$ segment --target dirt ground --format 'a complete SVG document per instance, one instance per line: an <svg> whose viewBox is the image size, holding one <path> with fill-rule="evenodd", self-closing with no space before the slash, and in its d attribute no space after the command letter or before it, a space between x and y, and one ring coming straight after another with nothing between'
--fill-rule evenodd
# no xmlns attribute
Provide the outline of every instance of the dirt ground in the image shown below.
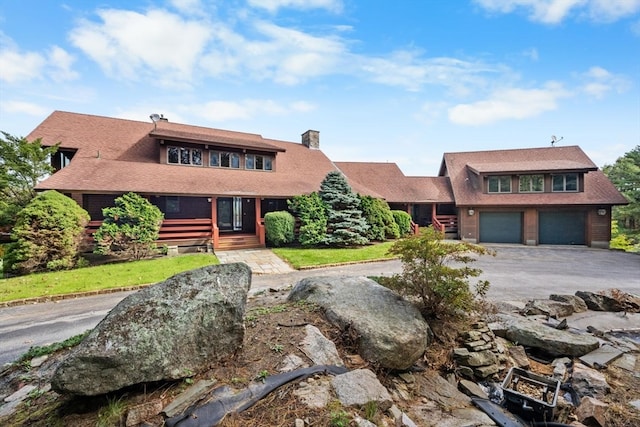
<svg viewBox="0 0 640 427"><path fill-rule="evenodd" d="M299 346L304 334L304 325L311 324L319 328L327 337L335 342L341 357L349 369L368 368L378 373L384 385L392 389L395 374L381 371L363 361L355 351L353 337L328 323L320 309L310 303L286 303L286 293L266 291L262 296L250 298L246 315L246 331L244 345L229 361L195 377L177 382L153 384L130 388L121 392L93 398L70 398L51 391L30 393L29 397L12 417L0 421L2 426L34 426L38 427L75 426L123 426L127 409L144 402L159 401L166 405L178 394L200 379L214 379L217 386L226 385L241 389L267 375L277 374L285 356L292 353L306 359ZM338 401L332 401L326 409L313 410L300 403L293 394L296 384L292 383L278 389L246 411L228 416L219 425L225 427L251 426L256 427L293 426L296 419L303 419L307 426L350 426L354 417L359 416L381 425L394 425L391 419L374 408L342 408ZM610 427L628 427L640 425L640 413L623 404L640 391L640 379L622 371L609 368L606 372L613 391L605 399L610 404L607 416ZM22 384L45 385L52 374L56 364L67 352L63 351L52 355L40 368L30 368L28 362L18 363L0 374L0 396ZM438 370L443 373L452 372L454 367L450 355L456 337L452 324L432 324L436 339L422 362L422 368ZM163 426L163 416L155 416L146 420L147 426ZM413 401L395 402L401 409L410 414ZM547 367L539 366L538 371L544 371Z"/></svg>

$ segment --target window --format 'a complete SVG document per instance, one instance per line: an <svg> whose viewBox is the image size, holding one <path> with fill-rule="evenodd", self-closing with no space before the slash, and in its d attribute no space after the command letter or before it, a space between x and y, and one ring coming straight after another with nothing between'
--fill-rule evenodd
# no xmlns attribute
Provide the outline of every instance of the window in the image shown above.
<svg viewBox="0 0 640 427"><path fill-rule="evenodd" d="M511 193L511 176L489 176L488 179L488 193Z"/></svg>
<svg viewBox="0 0 640 427"><path fill-rule="evenodd" d="M519 177L519 192L544 192L544 175L524 175Z"/></svg>
<svg viewBox="0 0 640 427"><path fill-rule="evenodd" d="M575 172L570 174L552 175L552 192L578 192L578 176Z"/></svg>
<svg viewBox="0 0 640 427"><path fill-rule="evenodd" d="M259 155L255 154L246 154L245 157L245 169L266 170L272 170L272 160L270 156Z"/></svg>
<svg viewBox="0 0 640 427"><path fill-rule="evenodd" d="M187 148L181 147L168 147L167 162L173 164L189 164L201 166L202 164L202 150L198 149Z"/></svg>
<svg viewBox="0 0 640 427"><path fill-rule="evenodd" d="M178 196L167 196L166 201L166 213L179 213L180 211L180 200Z"/></svg>
<svg viewBox="0 0 640 427"><path fill-rule="evenodd" d="M210 166L214 167L235 168L237 169L240 168L240 155L237 153L210 151Z"/></svg>

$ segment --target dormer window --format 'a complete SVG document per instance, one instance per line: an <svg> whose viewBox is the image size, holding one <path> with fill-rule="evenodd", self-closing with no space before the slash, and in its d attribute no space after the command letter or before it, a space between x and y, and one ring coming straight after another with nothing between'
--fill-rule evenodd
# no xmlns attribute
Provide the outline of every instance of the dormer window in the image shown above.
<svg viewBox="0 0 640 427"><path fill-rule="evenodd" d="M523 175L519 177L519 192L544 192L544 175Z"/></svg>
<svg viewBox="0 0 640 427"><path fill-rule="evenodd" d="M202 164L202 150L193 148L177 147L168 147L167 160L168 164L173 164L192 165L201 166Z"/></svg>
<svg viewBox="0 0 640 427"><path fill-rule="evenodd" d="M511 193L511 176L488 176L488 193Z"/></svg>
<svg viewBox="0 0 640 427"><path fill-rule="evenodd" d="M217 151L210 151L210 167L216 167L231 168L240 169L240 156L238 153Z"/></svg>
<svg viewBox="0 0 640 427"><path fill-rule="evenodd" d="M552 175L552 192L578 192L578 173L569 173L567 174L562 174Z"/></svg>
<svg viewBox="0 0 640 427"><path fill-rule="evenodd" d="M268 156L253 154L245 154L245 169L254 170L268 170L268 171L272 170L272 157Z"/></svg>

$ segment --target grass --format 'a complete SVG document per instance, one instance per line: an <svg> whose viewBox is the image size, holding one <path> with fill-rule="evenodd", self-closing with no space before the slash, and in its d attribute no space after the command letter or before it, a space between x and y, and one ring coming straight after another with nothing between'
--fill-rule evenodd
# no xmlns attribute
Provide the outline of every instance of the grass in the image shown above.
<svg viewBox="0 0 640 427"><path fill-rule="evenodd" d="M285 260L296 269L315 267L334 264L394 258L395 257L387 253L393 242L384 242L376 244L355 248L273 248L274 253Z"/></svg>
<svg viewBox="0 0 640 427"><path fill-rule="evenodd" d="M180 272L212 264L218 264L217 258L210 254L191 254L186 255L103 265L78 269L36 274L4 279L0 279L0 302L10 301L18 299L75 293L132 286L160 282Z"/></svg>

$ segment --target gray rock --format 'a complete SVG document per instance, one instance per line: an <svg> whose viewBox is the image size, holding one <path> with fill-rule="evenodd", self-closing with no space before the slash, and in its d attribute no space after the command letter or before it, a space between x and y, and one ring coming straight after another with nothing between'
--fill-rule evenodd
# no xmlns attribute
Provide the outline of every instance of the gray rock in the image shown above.
<svg viewBox="0 0 640 427"><path fill-rule="evenodd" d="M292 393L308 407L315 409L320 409L326 407L329 403L332 397L331 388L331 380L325 377L315 380L312 378L306 381L300 383L299 387Z"/></svg>
<svg viewBox="0 0 640 427"><path fill-rule="evenodd" d="M505 332L506 338L521 345L532 347L540 349L553 356L574 356L579 357L599 347L599 342L597 338L586 334L581 335L549 327L528 318L513 316L500 313L499 318L506 326Z"/></svg>
<svg viewBox="0 0 640 427"><path fill-rule="evenodd" d="M605 367L611 362L621 356L623 352L609 345L605 344L591 352L579 358L581 362L590 367L595 368Z"/></svg>
<svg viewBox="0 0 640 427"><path fill-rule="evenodd" d="M471 352L466 360L466 365L472 367L478 367L492 365L497 363L497 359L496 355L492 352L488 350L485 350L477 352Z"/></svg>
<svg viewBox="0 0 640 427"><path fill-rule="evenodd" d="M522 314L529 315L540 315L540 314L556 318L567 317L574 313L573 307L570 303L548 300L537 299L539 300L530 300L522 311Z"/></svg>
<svg viewBox="0 0 640 427"><path fill-rule="evenodd" d="M573 368L572 379L572 384L574 389L580 398L587 396L590 397L600 398L610 391L610 387L603 373L585 366L580 363L576 363Z"/></svg>
<svg viewBox="0 0 640 427"><path fill-rule="evenodd" d="M312 325L306 325L305 328L306 335L302 342L300 343L301 349L305 354L310 359L317 365L330 365L345 366L339 355L336 347L334 343L323 335L318 328Z"/></svg>
<svg viewBox="0 0 640 427"><path fill-rule="evenodd" d="M437 403L438 406L449 411L454 408L465 408L471 405L471 399L466 395L458 390L456 386L451 384L434 371L428 370L423 372L420 376L416 377L416 393L430 401Z"/></svg>
<svg viewBox="0 0 640 427"><path fill-rule="evenodd" d="M608 407L608 405L592 397L583 397L578 408L576 410L575 414L579 421L587 424L591 426L595 426L606 427L606 422L605 413Z"/></svg>
<svg viewBox="0 0 640 427"><path fill-rule="evenodd" d="M617 300L608 296L591 292L585 291L578 291L574 294L582 299L583 299L587 306L590 310L599 311L611 311L616 312L624 310L624 306Z"/></svg>
<svg viewBox="0 0 640 427"><path fill-rule="evenodd" d="M554 301L564 302L572 305L574 313L586 312L589 309L583 299L575 295L557 294L551 294L549 298Z"/></svg>
<svg viewBox="0 0 640 427"><path fill-rule="evenodd" d="M338 398L343 406L354 406L361 407L370 402L375 402L379 410L384 411L388 410L393 404L392 398L388 391L379 381L375 374L371 371L367 369L359 369L335 376L332 380L332 384Z"/></svg>
<svg viewBox="0 0 640 427"><path fill-rule="evenodd" d="M517 367L523 368L528 370L530 366L530 361L523 346L519 345L508 348L509 355L512 359Z"/></svg>
<svg viewBox="0 0 640 427"><path fill-rule="evenodd" d="M483 389L475 382L463 379L459 381L459 388L466 394L472 397L476 397L484 399L489 399L489 397Z"/></svg>
<svg viewBox="0 0 640 427"><path fill-rule="evenodd" d="M191 376L207 369L214 363L230 356L242 345L244 334L243 320L247 295L251 280L251 270L245 263L209 266L181 273L160 283L143 289L121 301L60 364L53 376L52 385L55 391L77 395L99 395L140 383L179 379Z"/></svg>
<svg viewBox="0 0 640 427"><path fill-rule="evenodd" d="M376 363L385 368L403 370L412 366L422 355L427 348L429 327L416 307L390 290L365 277L311 277L300 280L294 287L287 298L291 301L308 300L321 306L325 311L328 320L348 332L353 330L359 354L366 360Z"/></svg>

